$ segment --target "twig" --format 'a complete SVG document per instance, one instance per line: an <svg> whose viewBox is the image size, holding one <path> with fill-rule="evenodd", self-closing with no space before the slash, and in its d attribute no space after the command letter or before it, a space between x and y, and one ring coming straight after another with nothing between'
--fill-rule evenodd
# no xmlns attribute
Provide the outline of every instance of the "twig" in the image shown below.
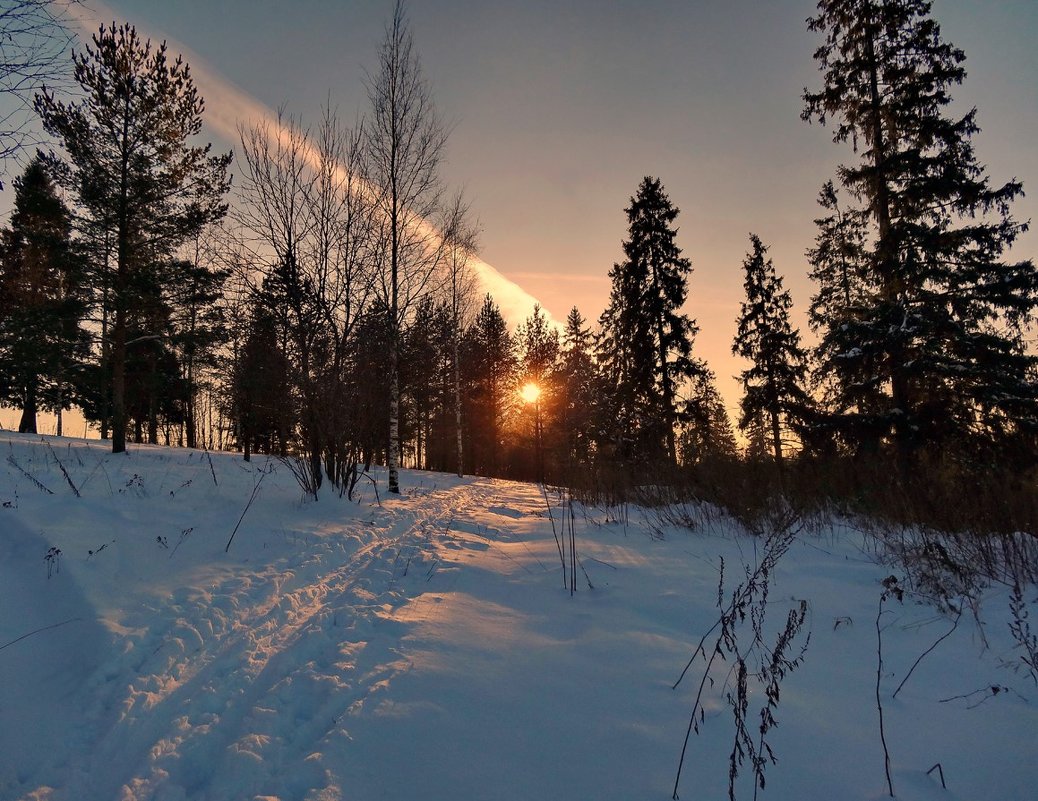
<svg viewBox="0 0 1038 801"><path fill-rule="evenodd" d="M69 623L83 620L79 617L74 617L59 623L54 624L43 627L27 633L3 645L0 645L0 651L27 638L41 632L63 626Z"/></svg>
<svg viewBox="0 0 1038 801"><path fill-rule="evenodd" d="M937 770L941 781L942 789L947 789L941 763L937 763L926 772L928 776L932 774L934 770Z"/></svg>
<svg viewBox="0 0 1038 801"><path fill-rule="evenodd" d="M229 548L245 516L252 504L264 479L269 472L266 467L261 472L260 478L257 482L249 499L225 547L225 553L229 552Z"/></svg>
<svg viewBox="0 0 1038 801"><path fill-rule="evenodd" d="M206 450L205 453L207 459L210 467L213 480L215 486L218 486L217 476L216 478L215 470L210 454L208 450Z"/></svg>
<svg viewBox="0 0 1038 801"><path fill-rule="evenodd" d="M68 484L77 498L81 498L80 492L73 482L68 472L63 464L48 441L47 446L63 474Z"/></svg>
<svg viewBox="0 0 1038 801"><path fill-rule="evenodd" d="M898 694L922 660L935 649L940 643L951 635L956 629L962 614L961 607L954 619L952 626L944 635L939 638L925 651L917 658L892 695L892 698L896 698Z"/></svg>
<svg viewBox="0 0 1038 801"><path fill-rule="evenodd" d="M883 604L887 597L887 593L881 594L875 625L877 634L877 664L875 690L875 695L879 718L880 739L884 753L884 765L889 797L895 798L890 771L890 763L889 752L885 736L884 718L881 697L881 680L883 669L882 644L882 629L880 624L883 610Z"/></svg>
<svg viewBox="0 0 1038 801"><path fill-rule="evenodd" d="M561 542L555 524L549 500L546 491L545 485L542 482L541 487L553 533L556 543L562 566L564 582L564 587L568 585L567 576L566 563Z"/></svg>
<svg viewBox="0 0 1038 801"><path fill-rule="evenodd" d="M54 495L53 491L44 485L34 476L21 467L16 460L13 455L9 455L7 461L18 470L36 486L36 487L50 495Z"/></svg>

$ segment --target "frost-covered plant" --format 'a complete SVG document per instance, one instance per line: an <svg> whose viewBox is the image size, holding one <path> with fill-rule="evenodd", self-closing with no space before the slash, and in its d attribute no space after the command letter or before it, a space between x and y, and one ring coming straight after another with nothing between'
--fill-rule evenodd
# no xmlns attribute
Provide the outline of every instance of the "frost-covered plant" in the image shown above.
<svg viewBox="0 0 1038 801"><path fill-rule="evenodd" d="M1028 605L1024 597L1023 590L1020 582L1015 581L1010 598L1011 620L1009 624L1010 631L1021 650L1018 660L1008 663L1011 668L1018 671L1025 670L1038 687L1038 636L1030 628Z"/></svg>
<svg viewBox="0 0 1038 801"><path fill-rule="evenodd" d="M784 678L802 663L810 637L809 632L797 649L797 642L806 622L807 602L803 600L788 612L785 624L770 648L765 644L765 626L770 580L777 563L795 540L797 530L788 525L769 532L764 543L761 557L755 568L744 567L744 580L726 597L724 585L724 563L722 559L718 587L717 604L720 615L709 631L703 636L674 686L678 686L697 658L701 656L706 664L699 683L680 757L672 798L677 799L682 768L690 737L705 722L704 693L708 683L714 685L714 668L720 662L731 662L724 685L734 676L734 682L726 693L726 699L733 713L734 733L729 762L729 799L735 800L735 784L740 770L748 760L754 777L754 798L765 785L765 771L769 762L774 764L778 759L765 738L777 724L775 714L780 698L780 685ZM755 738L749 727L751 689L762 690L765 701L759 712L760 723ZM750 642L740 641L740 634L750 634ZM713 643L709 650L705 646L712 636Z"/></svg>

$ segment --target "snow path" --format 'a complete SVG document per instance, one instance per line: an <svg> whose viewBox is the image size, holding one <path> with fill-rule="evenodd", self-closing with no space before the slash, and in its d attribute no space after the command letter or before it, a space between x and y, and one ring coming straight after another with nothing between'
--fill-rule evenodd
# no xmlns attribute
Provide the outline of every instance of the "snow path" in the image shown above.
<svg viewBox="0 0 1038 801"><path fill-rule="evenodd" d="M116 798L160 798L164 787L178 787L187 798L311 797L315 788L338 794L338 772L324 761L320 750L349 734L342 721L409 667L396 648L401 632L392 615L416 588L415 576L453 583L459 558L488 549L485 537L447 532L451 521L466 522L465 511L481 495L460 487L425 495L413 512L407 502L388 503L392 510L358 532L351 529L251 576L231 576L209 588L175 591L167 608L153 614L155 622L90 689L95 702L71 742L93 747L71 749L89 758L70 767L69 797ZM125 773L94 771L97 761L125 764ZM106 680L134 672L136 680L128 687Z"/></svg>

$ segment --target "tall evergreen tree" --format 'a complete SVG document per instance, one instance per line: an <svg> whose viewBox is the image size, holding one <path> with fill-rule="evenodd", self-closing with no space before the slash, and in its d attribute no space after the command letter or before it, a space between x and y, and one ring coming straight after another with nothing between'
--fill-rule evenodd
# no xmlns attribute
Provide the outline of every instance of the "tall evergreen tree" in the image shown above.
<svg viewBox="0 0 1038 801"><path fill-rule="evenodd" d="M626 211L629 225L629 238L623 244L625 259L610 270L612 285L609 304L600 320L600 355L605 371L613 380L611 416L623 458L647 459L666 458L675 464L677 457L675 427L678 421L678 386L704 368L691 356L696 323L680 311L687 297L687 283L692 267L675 242L677 231L673 224L679 212L665 193L659 179L645 177Z"/></svg>
<svg viewBox="0 0 1038 801"><path fill-rule="evenodd" d="M511 407L516 387L516 360L515 345L499 308L489 293L464 338L462 360L466 402L464 413L467 436L465 452L470 459L473 473L484 475L499 475L501 470L501 447L504 424Z"/></svg>
<svg viewBox="0 0 1038 801"><path fill-rule="evenodd" d="M80 99L62 103L47 89L37 96L35 106L46 130L60 140L71 162L70 181L93 229L108 233L114 248L115 264L111 282L112 322L110 334L112 437L113 452L124 452L127 422L126 380L128 316L132 308L133 274L170 255L177 246L227 211L222 199L228 188L230 155L210 156L211 145L195 146L188 142L201 131L204 103L182 58L169 59L165 43L153 48L150 41L142 42L131 25L102 26L83 51L73 55L75 79L84 92Z"/></svg>
<svg viewBox="0 0 1038 801"><path fill-rule="evenodd" d="M76 374L86 356L88 341L81 325L85 310L82 261L71 242L71 217L42 158L36 157L14 183L15 195L9 230L4 230L0 242L0 400L23 409L18 431L35 433L37 412L42 409L54 411L59 414L73 400L72 386L77 383Z"/></svg>
<svg viewBox="0 0 1038 801"><path fill-rule="evenodd" d="M556 421L559 431L558 438L566 443L566 458L578 462L587 462L590 458L596 437L596 423L600 397L600 384L593 356L594 348L594 336L575 305L568 314L562 340L560 375L560 396Z"/></svg>
<svg viewBox="0 0 1038 801"><path fill-rule="evenodd" d="M837 439L841 445L853 447L864 453L875 453L884 433L884 397L881 377L869 368L866 360L844 357L856 353L857 343L869 336L868 308L878 289L876 278L869 272L867 259L868 211L841 203L839 194L831 180L821 190L818 202L826 214L815 220L818 231L814 247L806 253L812 266L810 276L818 285L809 310L809 324L820 340L813 350L813 383L820 405L815 411L809 433L812 445L832 446Z"/></svg>
<svg viewBox="0 0 1038 801"><path fill-rule="evenodd" d="M805 418L809 400L804 388L806 373L806 353L800 344L799 332L791 327L789 316L792 302L789 291L785 290L764 245L756 234L750 234L752 249L744 261L746 299L742 304L732 353L752 361L752 366L742 372L740 378L744 389L739 427L746 432L762 415L768 419L772 453L777 464L781 467L783 460L783 431Z"/></svg>
<svg viewBox="0 0 1038 801"><path fill-rule="evenodd" d="M1035 381L1036 358L1025 351L1024 330L1032 321L1038 300L1038 275L1031 261L1009 262L1002 258L1026 225L1014 222L1008 207L1023 189L1017 180L993 188L976 158L971 139L978 130L975 108L960 117L949 116L950 90L964 80L964 52L943 41L928 0L822 0L808 27L826 37L815 55L825 77L821 90L805 92L804 119L834 124L834 141L852 141L860 159L840 169L840 182L863 201L868 226L861 308L848 318L826 320L827 327L846 325L845 336L830 338L829 360L848 375L869 376L871 408L865 411L882 439L894 442L905 467L923 443L972 448L988 444L996 454L1019 436L1031 437L1038 428L1038 385ZM861 404L845 403L852 426Z"/></svg>
<svg viewBox="0 0 1038 801"><path fill-rule="evenodd" d="M684 403L685 411L679 437L679 452L683 465L697 464L710 457L735 457L738 451L733 428L722 398L716 388L715 377L712 371L704 367L689 383L687 390L688 395Z"/></svg>

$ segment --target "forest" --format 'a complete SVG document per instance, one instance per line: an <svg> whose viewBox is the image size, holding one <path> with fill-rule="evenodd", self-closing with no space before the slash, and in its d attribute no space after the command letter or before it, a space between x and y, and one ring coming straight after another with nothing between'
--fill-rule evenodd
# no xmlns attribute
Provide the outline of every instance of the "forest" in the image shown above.
<svg viewBox="0 0 1038 801"><path fill-rule="evenodd" d="M1038 360L1031 345L1038 281L1033 261L1013 259L1011 245L1028 226L1011 215L1022 184L992 185L972 147L979 112L950 115L953 89L965 79L964 53L943 38L929 2L821 2L807 26L817 35L818 80L801 97L803 121L825 125L847 160L819 191L816 242L806 255L814 288L806 337L791 322L792 300L761 239L751 233L743 266L745 292L732 352L747 360L738 417L730 420L709 365L696 355L696 338L710 336L688 312L692 262L678 242L678 214L660 177L646 176L623 207L629 229L610 270L609 306L594 319L575 306L560 327L538 306L511 332L494 298L482 290L472 262L479 249L479 227L466 196L445 186L441 163L449 132L435 104L402 4L397 3L365 85L368 104L351 127L329 108L313 123L291 116L240 122L236 154L215 152L200 139L206 108L184 59L116 22L71 47L52 4L31 0L3 19L15 38L21 24L50 34L21 55L34 80L4 84L30 106L49 143L31 153L15 131L5 135L5 151L27 163L11 182L15 203L0 244L0 399L21 411L19 431L35 432L39 415L77 408L120 453L129 441L268 455L289 463L306 495L327 489L348 496L373 463L389 466L389 492L396 492L399 467L544 481L590 493L629 493L648 485L738 508L794 499L801 504L837 503L954 529L1035 530L1034 470L1038 444ZM981 501L957 503L965 486Z"/></svg>
<svg viewBox="0 0 1038 801"><path fill-rule="evenodd" d="M1038 270L1018 253L1029 223L1013 215L1023 182L995 182L974 149L983 111L954 104L966 78L965 53L945 39L931 0L819 0L805 27L814 42L812 83L787 102L805 125L819 126L842 162L818 188L812 242L801 263L813 289L799 310L767 238L749 232L734 270L743 284L730 351L741 365L737 405L722 396L695 280L697 240L671 196L676 182L651 170L614 204L623 225L603 310L572 307L561 324L537 302L517 322L490 291L477 203L446 180L452 123L440 112L403 0L394 1L374 58L361 73L364 105L348 118L329 101L314 121L282 111L238 121L233 153L213 146L209 107L187 59L127 22L104 22L87 38L72 33L77 0L0 1L0 109L0 161L12 212L0 229L0 408L18 410L18 431L0 431L0 796L25 799L460 799L739 797L794 799L1031 799L1035 785L1038 573ZM73 413L100 436L69 430Z"/></svg>

